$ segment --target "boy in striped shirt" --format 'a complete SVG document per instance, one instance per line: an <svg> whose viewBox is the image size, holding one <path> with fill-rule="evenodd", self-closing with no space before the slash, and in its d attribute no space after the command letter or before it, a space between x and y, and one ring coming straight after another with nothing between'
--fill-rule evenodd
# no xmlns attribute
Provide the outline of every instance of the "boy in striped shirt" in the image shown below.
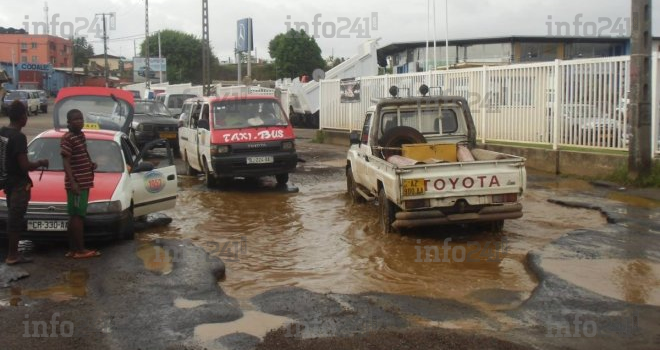
<svg viewBox="0 0 660 350"><path fill-rule="evenodd" d="M69 216L68 226L70 250L67 256L79 259L94 257L101 255L98 251L85 249L83 236L84 220L86 215L89 195L89 189L93 187L94 171L97 165L92 162L87 150L85 135L82 131L84 120L82 112L77 109L72 109L67 114L67 122L69 131L61 137L61 152L65 174L65 188L67 192L67 209Z"/></svg>

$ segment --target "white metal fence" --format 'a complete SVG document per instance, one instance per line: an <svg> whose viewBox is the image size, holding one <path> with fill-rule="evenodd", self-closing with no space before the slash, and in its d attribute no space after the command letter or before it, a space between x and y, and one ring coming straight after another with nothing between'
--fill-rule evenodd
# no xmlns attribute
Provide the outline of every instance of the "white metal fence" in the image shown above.
<svg viewBox="0 0 660 350"><path fill-rule="evenodd" d="M463 96L468 100L478 130L478 137L482 142L501 141L552 145L555 150L560 146L578 146L626 150L630 131L626 111L627 95L630 90L629 81L630 64L627 56L514 65L369 77L360 78L360 102L341 103L339 80L322 80L320 92L320 128L346 130L360 130L366 110L373 103L372 99L386 97L390 86L397 85L400 96L418 95L417 90L421 84L429 85L432 96L438 94ZM658 140L660 93L654 83L652 125L653 140ZM656 81L660 81L659 59L654 55L653 64ZM656 154L660 152L658 141L654 141L653 148Z"/></svg>
<svg viewBox="0 0 660 350"><path fill-rule="evenodd" d="M247 86L243 85L235 86L225 86L215 85L215 95L220 97L225 96L234 96L257 95L263 95L274 96L279 98L285 112L288 113L289 100L289 96L288 91L284 90L277 89L257 86Z"/></svg>

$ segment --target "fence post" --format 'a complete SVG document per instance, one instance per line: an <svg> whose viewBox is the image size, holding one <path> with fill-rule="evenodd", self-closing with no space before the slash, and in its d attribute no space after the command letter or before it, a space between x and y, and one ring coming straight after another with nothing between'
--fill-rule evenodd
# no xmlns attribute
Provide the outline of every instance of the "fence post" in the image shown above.
<svg viewBox="0 0 660 350"><path fill-rule="evenodd" d="M558 149L559 135L559 117L561 113L560 91L561 87L560 72L561 67L560 64L561 60L555 58L554 65L554 82L553 86L554 92L553 109L552 118L553 122L552 139L552 149L556 151Z"/></svg>
<svg viewBox="0 0 660 350"><path fill-rule="evenodd" d="M652 97L651 104L651 159L655 158L658 151L660 151L658 143L659 122L658 109L658 97L659 93L657 85L658 83L658 62L659 56L657 51L653 51L652 56L652 68L651 73L652 78L651 99Z"/></svg>
<svg viewBox="0 0 660 350"><path fill-rule="evenodd" d="M480 125L482 140L482 144L486 144L486 131L487 133L486 125L487 107L486 105L488 101L486 100L487 88L487 67L485 64L482 69L482 77L481 100L481 127Z"/></svg>

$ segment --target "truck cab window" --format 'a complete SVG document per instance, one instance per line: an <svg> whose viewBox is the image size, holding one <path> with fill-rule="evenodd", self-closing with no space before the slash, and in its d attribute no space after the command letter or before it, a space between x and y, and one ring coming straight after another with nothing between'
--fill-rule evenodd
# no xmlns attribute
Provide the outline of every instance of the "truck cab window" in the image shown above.
<svg viewBox="0 0 660 350"><path fill-rule="evenodd" d="M370 127L371 120L372 116L372 113L368 113L366 116L361 135L361 143L366 145L368 142Z"/></svg>

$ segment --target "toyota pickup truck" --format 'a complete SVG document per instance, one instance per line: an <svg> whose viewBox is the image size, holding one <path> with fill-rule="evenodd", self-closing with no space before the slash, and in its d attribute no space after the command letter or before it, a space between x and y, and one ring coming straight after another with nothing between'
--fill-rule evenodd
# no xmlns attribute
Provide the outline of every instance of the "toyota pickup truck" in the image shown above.
<svg viewBox="0 0 660 350"><path fill-rule="evenodd" d="M482 223L497 231L502 229L504 220L519 218L523 215L521 202L526 186L525 158L481 149L476 147L476 128L467 102L463 97L445 96L395 97L397 89L393 87L389 91L394 97L380 99L367 110L362 130L350 133L351 145L347 155L346 172L348 194L354 202L377 201L379 207L381 228L385 232L394 232L404 229L437 225ZM429 92L421 88L422 93Z"/></svg>

